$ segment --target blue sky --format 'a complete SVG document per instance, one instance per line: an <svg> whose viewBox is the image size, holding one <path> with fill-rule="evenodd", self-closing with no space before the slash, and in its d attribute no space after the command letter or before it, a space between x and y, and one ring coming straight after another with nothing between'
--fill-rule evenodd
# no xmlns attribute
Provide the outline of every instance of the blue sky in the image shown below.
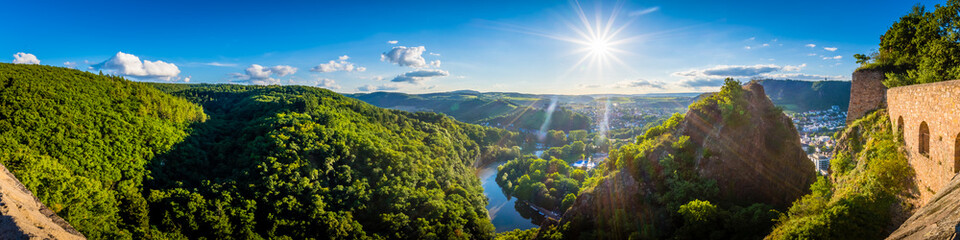
<svg viewBox="0 0 960 240"><path fill-rule="evenodd" d="M746 80L753 78L828 79L848 80L856 66L852 54L873 52L886 29L918 3L929 7L945 1L880 1L493 1L342 1L328 2L242 1L220 2L180 1L147 2L133 1L19 1L5 3L5 18L15 20L0 27L0 61L42 64L124 75L139 81L258 84L294 84L324 87L340 92L395 91L417 93L458 90L501 91L572 94L713 91L726 76ZM606 40L592 40L576 33L589 31L578 16L581 9L590 27L609 25L621 31Z"/></svg>

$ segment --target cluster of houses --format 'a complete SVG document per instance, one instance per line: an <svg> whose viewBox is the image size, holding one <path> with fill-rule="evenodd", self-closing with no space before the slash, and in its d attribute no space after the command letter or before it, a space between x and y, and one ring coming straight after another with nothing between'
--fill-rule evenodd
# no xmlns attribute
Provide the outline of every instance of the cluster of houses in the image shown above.
<svg viewBox="0 0 960 240"><path fill-rule="evenodd" d="M793 120L796 127L800 135L803 148L808 154L808 158L815 163L816 169L820 174L824 175L828 174L831 155L835 145L835 141L830 136L835 132L842 129L845 125L847 113L838 106L832 106L830 109L809 111L789 115Z"/></svg>

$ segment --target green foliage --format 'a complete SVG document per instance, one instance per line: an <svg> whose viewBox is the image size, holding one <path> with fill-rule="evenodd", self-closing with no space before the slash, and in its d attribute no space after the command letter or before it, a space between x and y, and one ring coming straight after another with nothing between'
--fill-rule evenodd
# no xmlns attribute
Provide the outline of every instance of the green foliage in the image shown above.
<svg viewBox="0 0 960 240"><path fill-rule="evenodd" d="M747 123L750 118L749 114L746 110L747 104L743 89L740 82L731 78L726 78L725 83L721 88L720 92L708 96L690 105L690 112L704 112L709 109L715 109L719 110L720 116L725 124L732 126L741 126Z"/></svg>
<svg viewBox="0 0 960 240"><path fill-rule="evenodd" d="M743 96L743 89L740 82L731 78L726 78L725 83L718 94L712 95L715 97L723 119L726 124L734 126L741 126L747 123L750 117L746 111L747 104L746 100Z"/></svg>
<svg viewBox="0 0 960 240"><path fill-rule="evenodd" d="M908 183L913 174L891 128L891 124L885 110L879 110L853 123L843 132L840 142L857 140L865 142L855 150L851 147L838 149L834 158L836 162L831 164L834 171L831 180L821 177L811 187L811 193L794 202L787 213L779 218L777 227L769 237L773 239L875 239L883 237L885 227L891 222L891 214L898 204L907 204L899 199L909 187Z"/></svg>
<svg viewBox="0 0 960 240"><path fill-rule="evenodd" d="M555 158L548 161L543 159L531 158L522 158L509 161L499 166L496 181L505 193L544 208L562 212L572 204L580 190L584 175L583 171L569 166L567 162Z"/></svg>
<svg viewBox="0 0 960 240"><path fill-rule="evenodd" d="M893 87L942 81L960 78L960 26L960 0L950 0L944 5L936 5L934 10L929 12L923 7L918 5L913 8L911 12L903 16L888 29L886 33L882 35L878 52L869 57L862 54L857 55L858 63L862 64L862 69L880 69L886 73L885 86Z"/></svg>
<svg viewBox="0 0 960 240"><path fill-rule="evenodd" d="M696 199L685 204L679 207L678 213L682 216L687 223L704 223L712 221L717 218L718 210L717 206L713 205L708 201L703 201Z"/></svg>
<svg viewBox="0 0 960 240"><path fill-rule="evenodd" d="M540 228L532 228L524 230L519 229L515 229L511 231L499 233L496 236L496 240L534 240L539 229Z"/></svg>
<svg viewBox="0 0 960 240"><path fill-rule="evenodd" d="M181 98L171 96L142 83L128 81L118 77L104 76L64 68L30 65L0 64L0 130L0 159L39 199L90 239L128 239L138 236L147 230L143 224L143 198L140 194L141 180L148 173L143 167L154 157L167 151L187 136L187 125L204 121L207 117L199 106L192 104Z"/></svg>
<svg viewBox="0 0 960 240"><path fill-rule="evenodd" d="M674 113L671 117L659 125L650 128L640 137L638 137L637 141L638 143L648 139L652 139L665 133L671 132L675 130L683 121L685 115L678 113Z"/></svg>

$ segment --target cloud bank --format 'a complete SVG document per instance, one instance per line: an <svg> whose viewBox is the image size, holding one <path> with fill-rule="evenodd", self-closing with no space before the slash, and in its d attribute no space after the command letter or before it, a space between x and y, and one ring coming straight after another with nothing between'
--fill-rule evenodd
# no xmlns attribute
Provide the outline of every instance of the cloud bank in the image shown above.
<svg viewBox="0 0 960 240"><path fill-rule="evenodd" d="M40 64L40 60L34 55L29 53L19 52L13 55L14 59L11 63L18 64L32 64L36 65Z"/></svg>
<svg viewBox="0 0 960 240"><path fill-rule="evenodd" d="M414 84L419 84L425 81L435 77L440 77L449 76L448 71L429 69L423 69L409 72L401 74L392 79L391 82L406 82Z"/></svg>
<svg viewBox="0 0 960 240"><path fill-rule="evenodd" d="M787 65L783 66L772 64L758 64L756 65L722 65L701 69L696 69L673 73L672 75L686 78L679 83L680 86L693 88L712 87L722 86L725 78L741 78L785 79L800 80L822 80L826 79L831 80L842 79L842 76L836 76L799 73L807 64L795 65Z"/></svg>
<svg viewBox="0 0 960 240"><path fill-rule="evenodd" d="M371 85L367 84L369 85L364 85L357 88L358 91L370 92L375 91L392 91L400 89L400 86L396 84L386 84L378 86Z"/></svg>
<svg viewBox="0 0 960 240"><path fill-rule="evenodd" d="M398 46L394 47L389 51L381 54L381 61L392 63L394 63L400 66L404 66L416 68L421 68L428 67L426 60L421 56L425 50L425 46L412 47Z"/></svg>
<svg viewBox="0 0 960 240"><path fill-rule="evenodd" d="M658 81L652 81L641 79L630 81L623 81L619 82L614 86L617 88L646 88L665 89L665 83Z"/></svg>
<svg viewBox="0 0 960 240"><path fill-rule="evenodd" d="M156 61L142 60L135 55L119 52L117 54L103 62L90 66L95 69L106 70L122 75L135 77L145 79L154 79L167 80L176 79L180 72L179 68L175 64L165 62L158 60Z"/></svg>
<svg viewBox="0 0 960 240"><path fill-rule="evenodd" d="M351 72L355 71L362 72L367 69L364 67L355 66L355 64L347 61L350 57L346 55L342 55L336 60L331 60L327 63L320 64L314 67L309 71L315 72L319 72L323 73L340 71Z"/></svg>
<svg viewBox="0 0 960 240"><path fill-rule="evenodd" d="M245 71L244 73L235 73L229 74L236 79L246 83L257 85L275 85L280 84L280 80L272 76L282 77L288 75L294 74L298 69L294 67L285 65L279 65L272 67L266 67L256 64L251 64Z"/></svg>

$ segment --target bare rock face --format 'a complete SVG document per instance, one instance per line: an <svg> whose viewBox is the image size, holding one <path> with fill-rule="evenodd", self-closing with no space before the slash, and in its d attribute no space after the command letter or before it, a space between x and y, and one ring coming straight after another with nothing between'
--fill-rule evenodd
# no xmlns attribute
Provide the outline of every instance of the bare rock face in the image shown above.
<svg viewBox="0 0 960 240"><path fill-rule="evenodd" d="M708 98L704 104L694 104L673 134L677 136L686 135L698 151L694 170L702 177L717 181L722 202L746 206L755 203L763 203L779 207L786 207L808 191L816 176L814 166L801 147L799 136L791 120L773 105L760 84L751 83L744 86L743 97L746 102L744 122L736 126L725 124L719 105L706 94L700 98ZM598 237L592 235L580 236L581 232L599 230L607 234L600 238L625 239L633 237L655 237L672 229L674 222L666 215L665 208L657 199L657 194L663 187L655 179L663 169L657 162L677 152L670 144L652 147L642 160L650 163L650 174L646 171L632 172L626 167L614 171L591 189L584 190L570 209L566 211L558 225L566 227L564 238L571 239ZM641 236L619 236L631 231L625 229L633 226L620 226L624 221L637 226ZM545 228L556 224L552 222L541 227L541 237Z"/></svg>
<svg viewBox="0 0 960 240"><path fill-rule="evenodd" d="M939 191L930 202L925 205L913 215L886 239L957 239L960 235L960 202L960 178L954 176L947 186Z"/></svg>
<svg viewBox="0 0 960 240"><path fill-rule="evenodd" d="M45 206L8 171L4 166L0 164L0 215L0 239L85 239L83 235Z"/></svg>
<svg viewBox="0 0 960 240"><path fill-rule="evenodd" d="M716 104L711 104L698 108L692 108L687 114L681 128L683 135L689 136L696 145L702 146L703 152L697 166L701 176L717 181L722 198L731 202L744 203L765 203L780 207L787 206L804 194L815 180L815 167L801 147L799 136L790 118L777 109L766 95L761 85L752 81L742 87L747 106L744 112L749 117L745 124L733 124L725 123L720 110Z"/></svg>
<svg viewBox="0 0 960 240"><path fill-rule="evenodd" d="M631 219L649 223L655 222L654 206L648 205L646 201L642 201L644 197L652 196L653 187L646 183L636 181L632 175L624 171L613 174L601 182L590 191L586 191L578 198L571 208L566 211L559 225L563 225L571 222L577 224L564 237L568 239L579 239L576 235L584 230L603 229L615 229L619 226L610 226L609 220L620 218ZM618 236L619 231L611 231L612 236L607 236L613 239L628 239L630 236ZM547 226L550 221L546 221L541 231Z"/></svg>

